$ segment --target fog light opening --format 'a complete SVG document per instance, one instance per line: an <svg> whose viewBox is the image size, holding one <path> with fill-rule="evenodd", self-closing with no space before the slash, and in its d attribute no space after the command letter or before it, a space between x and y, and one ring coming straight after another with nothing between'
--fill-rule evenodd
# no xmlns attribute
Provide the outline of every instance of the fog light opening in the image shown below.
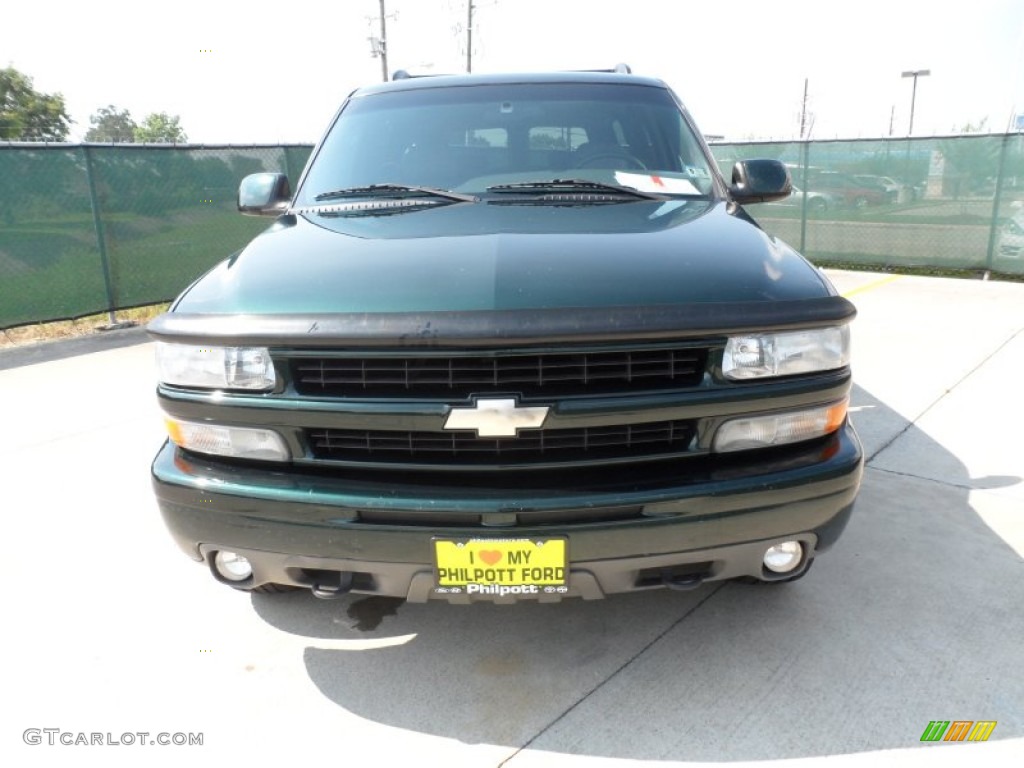
<svg viewBox="0 0 1024 768"><path fill-rule="evenodd" d="M764 566L770 571L781 574L788 573L796 569L802 561L804 556L803 545L798 541L793 540L779 543L767 549L763 558Z"/></svg>
<svg viewBox="0 0 1024 768"><path fill-rule="evenodd" d="M252 567L247 558L236 553L228 551L217 551L214 560L214 566L218 574L225 579L232 582L242 582L252 577Z"/></svg>

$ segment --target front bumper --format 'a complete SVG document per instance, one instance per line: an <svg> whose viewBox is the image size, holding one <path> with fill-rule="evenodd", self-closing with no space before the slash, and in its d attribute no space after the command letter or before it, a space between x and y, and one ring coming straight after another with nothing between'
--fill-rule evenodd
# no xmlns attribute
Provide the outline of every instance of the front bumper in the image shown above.
<svg viewBox="0 0 1024 768"><path fill-rule="evenodd" d="M717 457L708 467L681 460L656 472L634 468L616 470L613 477L530 484L531 475L497 474L495 484L452 487L450 478L386 478L302 472L287 467L230 463L181 451L168 442L153 463L153 483L163 517L178 544L194 559L209 562L218 549L243 554L253 566L253 577L239 586L248 589L271 583L315 588L339 580L354 592L401 597L417 602L436 597L458 603L481 599L508 602L523 597L434 594L433 537L518 538L566 536L570 553L568 593L536 595L542 602L575 595L591 600L610 594L747 576L767 580L798 576L815 556L832 546L849 520L862 473L863 451L850 423L823 439L769 451ZM780 576L763 569L762 556L770 545L793 538L803 543L806 555L796 570Z"/></svg>

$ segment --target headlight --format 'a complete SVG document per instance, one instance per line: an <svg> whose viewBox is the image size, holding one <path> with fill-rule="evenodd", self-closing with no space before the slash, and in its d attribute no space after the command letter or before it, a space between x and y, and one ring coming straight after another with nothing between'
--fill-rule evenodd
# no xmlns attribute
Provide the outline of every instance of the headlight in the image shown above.
<svg viewBox="0 0 1024 768"><path fill-rule="evenodd" d="M255 428L225 426L191 422L166 417L165 421L170 440L180 447L202 453L240 458L279 461L286 461L291 457L282 436L272 430Z"/></svg>
<svg viewBox="0 0 1024 768"><path fill-rule="evenodd" d="M247 347L220 347L198 346L174 343L156 342L156 357L160 382L173 385L217 389L270 390L276 382L275 370L267 348Z"/></svg>
<svg viewBox="0 0 1024 768"><path fill-rule="evenodd" d="M730 337L727 342L723 360L723 374L730 379L746 379L788 375L835 369L849 364L849 329L847 325L807 330Z"/></svg>
<svg viewBox="0 0 1024 768"><path fill-rule="evenodd" d="M838 403L795 411L733 419L720 424L711 449L716 452L723 452L783 445L823 436L837 430L846 418L848 403L848 397Z"/></svg>

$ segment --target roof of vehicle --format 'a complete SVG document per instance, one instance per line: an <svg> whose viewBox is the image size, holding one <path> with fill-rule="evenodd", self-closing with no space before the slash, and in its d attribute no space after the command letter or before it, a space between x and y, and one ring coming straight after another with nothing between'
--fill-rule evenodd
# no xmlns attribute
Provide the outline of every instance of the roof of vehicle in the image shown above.
<svg viewBox="0 0 1024 768"><path fill-rule="evenodd" d="M563 72L546 72L415 76L367 86L358 89L351 95L354 97L394 91L481 85L501 85L543 83L592 83L637 85L663 88L667 87L665 83L658 79L616 72L580 71L565 71Z"/></svg>

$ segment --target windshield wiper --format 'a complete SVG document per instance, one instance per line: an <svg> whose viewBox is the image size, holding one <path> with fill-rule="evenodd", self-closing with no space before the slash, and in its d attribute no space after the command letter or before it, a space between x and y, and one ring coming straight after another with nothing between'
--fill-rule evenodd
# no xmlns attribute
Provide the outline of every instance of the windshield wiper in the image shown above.
<svg viewBox="0 0 1024 768"><path fill-rule="evenodd" d="M389 183L383 183L360 187L354 187L327 192L316 195L315 200L320 201L362 197L377 197L400 198L411 195L436 197L459 202L478 202L480 198L470 195L432 187Z"/></svg>
<svg viewBox="0 0 1024 768"><path fill-rule="evenodd" d="M390 198L356 201L345 201L316 205L295 210L300 213L309 213L328 218L386 216L435 208L442 208L451 205L459 205L458 201L422 197L408 198Z"/></svg>
<svg viewBox="0 0 1024 768"><path fill-rule="evenodd" d="M486 188L488 192L505 193L555 193L564 192L568 193L585 191L621 194L643 199L656 200L667 200L667 196L642 191L628 186L578 179L555 179L547 181L537 181L497 185Z"/></svg>

